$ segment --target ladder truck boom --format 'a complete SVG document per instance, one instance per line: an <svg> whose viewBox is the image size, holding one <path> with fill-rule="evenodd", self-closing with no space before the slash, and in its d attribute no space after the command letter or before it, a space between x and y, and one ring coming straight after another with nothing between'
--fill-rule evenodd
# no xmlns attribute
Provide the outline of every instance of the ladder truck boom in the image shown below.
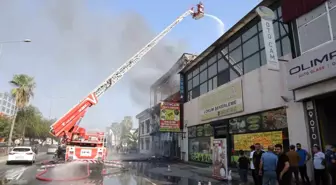
<svg viewBox="0 0 336 185"><path fill-rule="evenodd" d="M177 18L174 22L167 27L146 45L138 52L125 63L120 67L97 87L85 98L78 104L72 108L52 125L50 127L50 133L57 137L61 136L68 139L76 124L77 126L81 119L85 115L87 108L97 104L99 99L107 90L118 82L123 76L127 72L141 60L144 55L145 55L153 48L179 23L185 18L190 15L196 20L201 19L204 15L204 8L202 3L197 4L197 11L194 11L193 8L190 9Z"/></svg>

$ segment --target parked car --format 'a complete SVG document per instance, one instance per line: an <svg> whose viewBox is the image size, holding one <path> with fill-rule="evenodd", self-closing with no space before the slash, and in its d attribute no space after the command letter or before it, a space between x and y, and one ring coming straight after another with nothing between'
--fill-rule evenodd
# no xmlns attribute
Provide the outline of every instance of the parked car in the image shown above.
<svg viewBox="0 0 336 185"><path fill-rule="evenodd" d="M8 155L7 164L14 163L28 162L28 163L32 164L34 163L36 159L36 155L33 150L32 147L26 146L22 146L18 147L14 147Z"/></svg>
<svg viewBox="0 0 336 185"><path fill-rule="evenodd" d="M48 147L47 154L55 154L55 153L57 150L58 146L56 145L51 145Z"/></svg>

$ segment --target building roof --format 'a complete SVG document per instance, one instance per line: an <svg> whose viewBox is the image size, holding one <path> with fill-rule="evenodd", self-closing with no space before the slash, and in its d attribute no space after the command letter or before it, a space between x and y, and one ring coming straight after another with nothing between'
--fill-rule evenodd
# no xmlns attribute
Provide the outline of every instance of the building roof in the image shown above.
<svg viewBox="0 0 336 185"><path fill-rule="evenodd" d="M249 12L233 26L211 45L206 49L191 62L182 71L181 69L181 73L184 73L190 69L201 61L207 56L212 53L215 49L219 47L224 43L231 37L240 30L247 24L251 21L256 17L258 16L256 12L255 11L256 8L260 6L264 6L268 7L272 4L279 0L264 0L261 2Z"/></svg>
<svg viewBox="0 0 336 185"><path fill-rule="evenodd" d="M156 88L162 84L163 84L167 83L169 79L172 75L176 74L186 66L188 65L190 61L194 60L197 56L197 55L192 54L188 53L184 53L177 61L168 71L153 84L151 85L151 89L152 89Z"/></svg>
<svg viewBox="0 0 336 185"><path fill-rule="evenodd" d="M149 114L150 112L150 108L148 108L144 110L143 111L136 115L136 119L138 119L144 116L145 115Z"/></svg>

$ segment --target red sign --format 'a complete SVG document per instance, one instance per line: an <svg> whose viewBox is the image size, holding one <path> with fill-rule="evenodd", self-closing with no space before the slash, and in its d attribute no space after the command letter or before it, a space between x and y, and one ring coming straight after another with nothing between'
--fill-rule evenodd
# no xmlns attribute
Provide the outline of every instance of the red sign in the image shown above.
<svg viewBox="0 0 336 185"><path fill-rule="evenodd" d="M179 103L167 102L162 102L160 105L160 131L167 132L180 132L180 105Z"/></svg>

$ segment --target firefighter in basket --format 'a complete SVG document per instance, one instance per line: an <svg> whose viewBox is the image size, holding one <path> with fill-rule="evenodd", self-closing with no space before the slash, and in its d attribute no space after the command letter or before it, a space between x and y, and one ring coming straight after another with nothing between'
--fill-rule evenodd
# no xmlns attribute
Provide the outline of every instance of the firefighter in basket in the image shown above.
<svg viewBox="0 0 336 185"><path fill-rule="evenodd" d="M192 6L191 10L193 11L192 16L193 19L197 20L203 17L204 17L204 6L201 1L198 5L197 3L197 9L196 13L193 9L194 9Z"/></svg>

